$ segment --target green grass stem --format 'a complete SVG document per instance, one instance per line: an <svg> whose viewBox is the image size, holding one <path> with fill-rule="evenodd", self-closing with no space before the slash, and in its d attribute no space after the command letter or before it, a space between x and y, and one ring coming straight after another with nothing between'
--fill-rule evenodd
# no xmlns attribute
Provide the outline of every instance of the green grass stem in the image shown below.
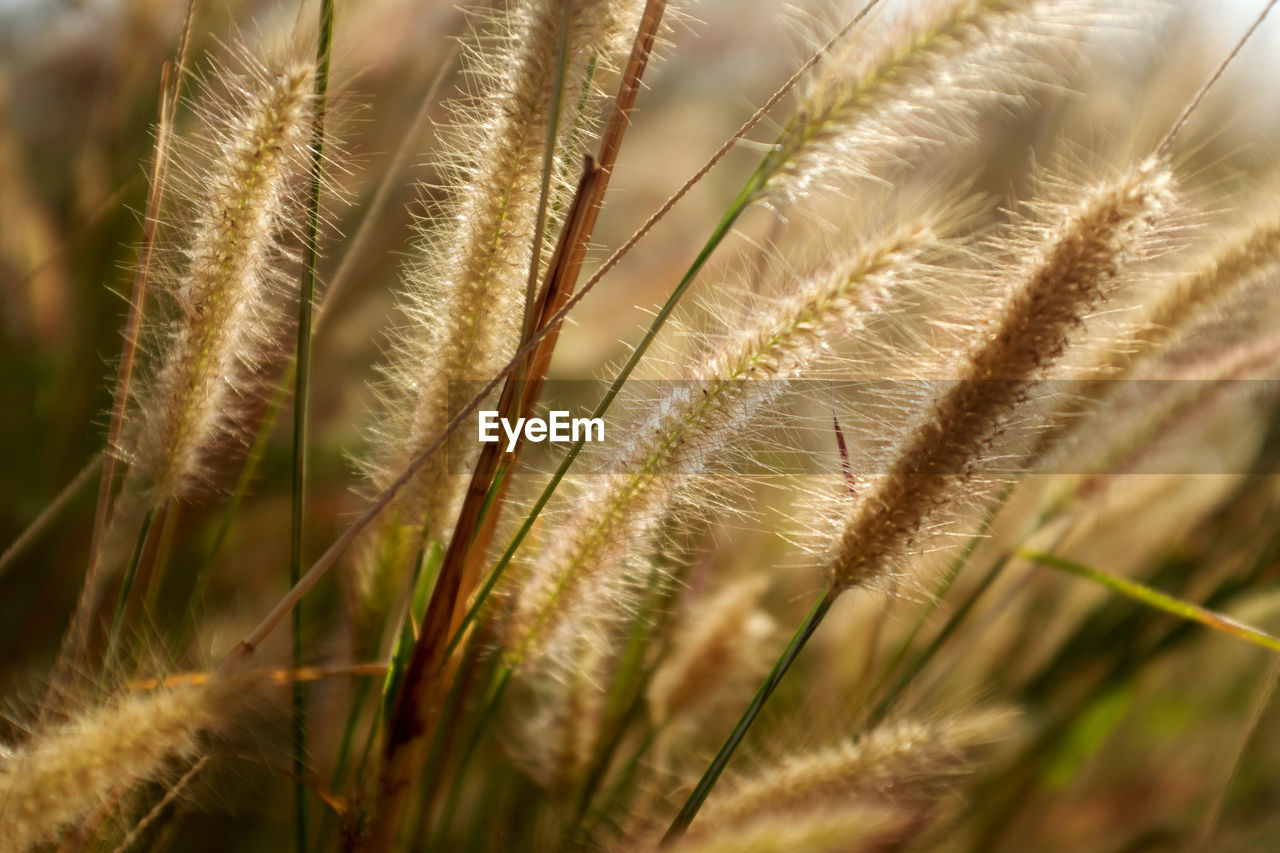
<svg viewBox="0 0 1280 853"><path fill-rule="evenodd" d="M326 103L334 18L334 0L321 0L315 81L315 112L311 144L311 179L298 308L292 453L292 495L290 550L290 586L296 584L302 575L305 501L311 343L318 254L319 211L323 172ZM292 689L291 713L293 738L292 766L295 779L295 833L296 850L307 850L307 791L304 783L306 746L305 687L295 680ZM292 656L294 669L300 668L303 662L302 609L300 605L292 611Z"/></svg>
<svg viewBox="0 0 1280 853"><path fill-rule="evenodd" d="M1055 555L1028 549L1018 549L1017 556L1037 564L1062 570L1101 585L1112 591L1153 609L1214 629L1275 652L1280 652L1280 639L1222 614L1174 597L1142 584L1113 575Z"/></svg>
<svg viewBox="0 0 1280 853"><path fill-rule="evenodd" d="M834 602L838 594L834 587L828 587L803 621L767 676L750 704L689 796L662 839L662 845L666 846L680 838L692 822L765 704L816 630Z"/></svg>

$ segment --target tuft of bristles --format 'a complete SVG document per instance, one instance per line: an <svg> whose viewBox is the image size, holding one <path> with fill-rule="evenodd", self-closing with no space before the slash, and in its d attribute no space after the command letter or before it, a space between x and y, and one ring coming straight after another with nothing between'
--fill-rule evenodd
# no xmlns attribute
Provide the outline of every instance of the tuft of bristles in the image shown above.
<svg viewBox="0 0 1280 853"><path fill-rule="evenodd" d="M522 680L518 687L523 696L516 704L505 747L519 766L545 791L561 794L569 793L582 783L594 762L607 719L609 696L607 685L617 663L613 652L594 646L581 637L575 639L565 658L551 661L540 671L538 680Z"/></svg>
<svg viewBox="0 0 1280 853"><path fill-rule="evenodd" d="M60 834L113 807L139 785L168 779L206 752L209 738L227 731L253 693L244 677L224 677L197 684L118 692L97 707L71 715L67 720L37 731L25 742L4 751L0 759L0 852L17 853L38 844L56 841Z"/></svg>
<svg viewBox="0 0 1280 853"><path fill-rule="evenodd" d="M1141 342L1144 351L1157 351L1216 305L1226 304L1236 295L1253 285L1264 281L1266 276L1274 271L1280 256L1280 211L1273 210L1269 214L1227 236L1195 268L1174 280L1164 291L1147 316L1142 318Z"/></svg>
<svg viewBox="0 0 1280 853"><path fill-rule="evenodd" d="M1198 261L1180 263L1176 272L1160 282L1148 305L1135 318L1133 328L1119 340L1110 342L1088 365L1088 377L1075 383L1069 397L1055 414L1055 420L1041 430L1034 449L1028 456L1028 463L1046 463L1046 457L1058 462L1068 451L1097 459L1098 434L1077 435L1086 421L1082 416L1092 408L1121 407L1128 402L1118 389L1137 391L1128 384L1115 379L1164 379L1158 358L1180 341L1195 337L1216 312L1230 312L1242 295L1267 282L1280 259L1280 214L1273 209L1245 227L1238 227L1221 236ZM1090 446L1079 446L1079 441L1087 442Z"/></svg>
<svg viewBox="0 0 1280 853"><path fill-rule="evenodd" d="M298 296L284 274L287 255L282 242L299 224L297 194L307 174L312 123L314 63L296 60L278 67L264 67L245 54L242 74L219 69L217 76L229 95L203 109L210 165L189 177L199 204L188 245L183 250L182 271L170 288L176 315L160 337L157 365L140 396L123 450L135 481L140 478L153 506L190 496L214 483L216 463L228 448L244 450L254 411L271 379L270 370L291 344L285 307Z"/></svg>
<svg viewBox="0 0 1280 853"><path fill-rule="evenodd" d="M861 585L892 572L911 554L926 526L950 505L964 502L976 486L976 475L1001 455L1001 445L1015 415L1022 416L1034 401L1032 393L1086 319L1117 291L1125 265L1149 252L1173 204L1173 178L1167 163L1150 157L1113 179L1090 187L1071 204L1043 208L1043 223L1030 226L1024 259L1007 278L1006 294L988 320L973 331L974 344L961 360L957 379L943 384L935 399L907 427L902 438L890 451L883 473L859 479L852 507L842 513L839 528L824 557L835 591ZM849 507L849 497L841 496L840 506Z"/></svg>
<svg viewBox="0 0 1280 853"><path fill-rule="evenodd" d="M822 64L810 84L798 111L786 126L764 166L771 194L793 199L818 186L839 185L841 177L883 179L883 169L902 164L911 154L971 137L973 122L984 108L1018 103L1023 94L1061 73L1064 55L1071 53L1104 16L1099 4L1080 0L934 0L905 12L890 24L877 27L874 18L845 47ZM1104 17L1119 24L1133 15L1112 11Z"/></svg>
<svg viewBox="0 0 1280 853"><path fill-rule="evenodd" d="M1014 732L1018 715L1006 710L974 711L937 721L907 720L886 723L849 742L805 754L794 755L749 777L735 780L713 794L682 840L689 850L705 849L698 845L725 834L750 838L751 827L759 821L770 827L786 819L800 826L812 817L829 815L835 809L885 808L890 816L911 816L917 824L925 817L930 806L957 779L972 771L975 750L1009 738Z"/></svg>
<svg viewBox="0 0 1280 853"><path fill-rule="evenodd" d="M931 228L916 221L868 242L813 274L775 306L756 317L691 372L694 380L677 385L652 415L638 423L613 430L628 437L611 454L586 491L568 508L542 553L533 559L528 577L518 591L506 645L509 664L515 666L555 645L555 636L563 630L576 631L597 620L584 614L619 609L632 568L629 558L646 550L636 546L649 540L679 494L763 407L781 392L785 382L824 354L827 339L856 331L886 307L897 285L926 269L919 258L935 239Z"/></svg>
<svg viewBox="0 0 1280 853"><path fill-rule="evenodd" d="M799 815L767 815L758 817L740 825L724 825L711 832L684 837L673 845L659 849L673 853L796 853L875 853L888 849L909 833L909 817L885 805L868 803L812 808Z"/></svg>

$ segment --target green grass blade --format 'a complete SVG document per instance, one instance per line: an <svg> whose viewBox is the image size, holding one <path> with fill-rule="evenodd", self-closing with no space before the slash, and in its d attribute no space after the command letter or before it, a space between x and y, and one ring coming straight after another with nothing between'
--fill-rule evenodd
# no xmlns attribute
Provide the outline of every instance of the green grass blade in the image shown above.
<svg viewBox="0 0 1280 853"><path fill-rule="evenodd" d="M117 650L124 617L142 556L145 550L157 511L153 507L145 515L134 546L122 578L109 632L104 662L110 667Z"/></svg>
<svg viewBox="0 0 1280 853"><path fill-rule="evenodd" d="M1112 591L1152 608L1191 622L1195 622L1275 652L1280 652L1280 639L1229 617L1174 597L1144 585L1053 555L1029 549L1018 549L1017 556L1041 565L1059 569L1102 585Z"/></svg>
<svg viewBox="0 0 1280 853"><path fill-rule="evenodd" d="M311 145L311 177L298 312L292 454L292 500L290 550L290 585L296 584L301 577L306 483L307 431L312 327L317 265L320 197L322 181L326 102L333 28L334 0L321 0L315 83L315 112ZM295 834L296 850L307 850L307 791L304 783L306 742L305 692L302 684L295 681L292 688L293 771L295 778ZM303 653L302 632L302 609L299 605L292 612L292 659L295 670L302 666Z"/></svg>
<svg viewBox="0 0 1280 853"><path fill-rule="evenodd" d="M828 587L809 613L769 673L750 704L671 824L662 841L664 846L678 839L692 822L751 726L785 674L819 626L835 600L837 594L834 587Z"/></svg>

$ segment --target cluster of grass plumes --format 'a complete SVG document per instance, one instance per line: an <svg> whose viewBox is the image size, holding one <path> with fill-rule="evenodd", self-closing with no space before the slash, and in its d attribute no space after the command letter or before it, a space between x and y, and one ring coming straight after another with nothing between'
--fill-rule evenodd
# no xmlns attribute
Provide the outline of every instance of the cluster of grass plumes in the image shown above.
<svg viewBox="0 0 1280 853"><path fill-rule="evenodd" d="M143 4L119 22L97 7L57 16L20 2L0 14L0 405L18 388L40 388L6 406L0 571L0 667L14 695L36 697L0 724L0 849L550 850L797 851L1128 849L1169 841L1190 849L1270 849L1278 838L1269 795L1275 752L1280 430L1276 165L1250 96L1261 2L1223 45L1212 42L1190 8L1080 0L887 0L803 8L806 48L783 47L783 11L743 0L497 0L450 12L395 0L250 3L230 36L221 11L196 0L183 10ZM530 424L558 409L602 423L564 441ZM343 122L332 88L368 101L369 122ZM527 428L485 442L483 413ZM105 81L87 107L84 67Z"/></svg>

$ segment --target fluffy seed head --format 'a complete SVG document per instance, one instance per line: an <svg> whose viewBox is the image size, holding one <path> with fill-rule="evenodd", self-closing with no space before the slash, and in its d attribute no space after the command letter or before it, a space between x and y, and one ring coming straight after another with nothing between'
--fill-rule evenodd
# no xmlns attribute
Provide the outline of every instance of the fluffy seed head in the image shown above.
<svg viewBox="0 0 1280 853"><path fill-rule="evenodd" d="M1051 79L1064 53L1074 49L1102 14L1094 3L1056 0L945 0L926 3L874 33L865 32L879 22L873 18L842 50L823 63L809 87L798 112L785 129L766 165L770 192L794 198L816 185L832 184L840 175L868 179L885 167L900 163L915 152L970 136L972 123L982 109L993 105L1014 103L1037 83Z"/></svg>
<svg viewBox="0 0 1280 853"><path fill-rule="evenodd" d="M908 834L910 818L884 804L856 803L833 807L808 809L801 814L761 816L740 825L721 825L707 832L684 837L667 849L672 853L791 853L796 850L811 853L869 853L889 849Z"/></svg>
<svg viewBox="0 0 1280 853"><path fill-rule="evenodd" d="M885 573L915 545L926 523L942 508L962 498L977 471L994 455L997 442L1051 364L1064 353L1073 331L1115 291L1123 265L1148 250L1159 222L1172 205L1172 178L1168 165L1150 158L1115 179L1091 187L1073 203L1052 210L1044 222L1029 229L1040 239L1030 244L1023 260L1010 275L1005 299L975 336L977 343L964 358L956 381L947 384L891 451L886 471L861 484L854 504L825 556L836 588L855 586Z"/></svg>
<svg viewBox="0 0 1280 853"><path fill-rule="evenodd" d="M229 103L216 103L204 108L211 164L193 177L199 200L190 243L184 250L183 268L170 293L178 313L162 335L158 365L141 396L127 450L134 471L149 483L152 503L185 497L211 482L213 461L227 444L243 444L247 417L269 378L267 369L289 342L281 308L287 285L281 282L283 256L280 241L297 220L293 194L306 174L312 119L313 64L301 61L270 70L245 59L245 75L218 75L232 93Z"/></svg>
<svg viewBox="0 0 1280 853"><path fill-rule="evenodd" d="M1070 396L1056 413L1054 422L1041 431L1027 463L1043 462L1047 456L1061 457L1072 449L1096 457L1096 446L1081 447L1076 439L1096 445L1097 436L1082 437L1077 433L1085 420L1080 416L1092 407L1124 403L1116 398L1116 391L1126 384L1111 381L1117 378L1162 378L1152 361L1180 339L1188 338L1215 309L1229 308L1238 297L1266 281L1266 275L1275 268L1280 250L1280 216L1273 211L1251 225L1224 236L1187 272L1183 263L1174 279L1159 284L1151 304L1136 318L1134 327L1118 341L1112 342L1088 364L1088 377L1075 383Z"/></svg>
<svg viewBox="0 0 1280 853"><path fill-rule="evenodd" d="M565 793L572 791L582 782L595 759L604 727L609 696L608 685L616 663L614 656L579 638L564 660L554 662L553 671L544 671L535 683L524 679L516 686L521 694L506 746L516 761L545 791Z"/></svg>
<svg viewBox="0 0 1280 853"><path fill-rule="evenodd" d="M1223 238L1220 244L1192 271L1181 276L1172 283L1142 322L1141 338L1144 349L1154 351L1201 317L1210 306L1228 302L1233 296L1257 283L1270 271L1274 271L1280 252L1280 212L1274 211L1249 226Z"/></svg>
<svg viewBox="0 0 1280 853"><path fill-rule="evenodd" d="M887 802L900 808L923 809L951 782L972 770L974 749L1009 738L1018 717L1009 711L992 710L969 713L938 721L900 721L881 726L848 743L794 757L714 792L687 834L691 840L766 817L775 819L803 815L810 809Z"/></svg>
<svg viewBox="0 0 1280 853"><path fill-rule="evenodd" d="M0 851L23 851L38 843L55 841L62 832L86 819L114 799L118 800L138 785L164 778L205 751L205 737L224 731L232 723L246 696L244 679L214 680L207 683L116 694L102 705L40 732L0 756Z"/></svg>

